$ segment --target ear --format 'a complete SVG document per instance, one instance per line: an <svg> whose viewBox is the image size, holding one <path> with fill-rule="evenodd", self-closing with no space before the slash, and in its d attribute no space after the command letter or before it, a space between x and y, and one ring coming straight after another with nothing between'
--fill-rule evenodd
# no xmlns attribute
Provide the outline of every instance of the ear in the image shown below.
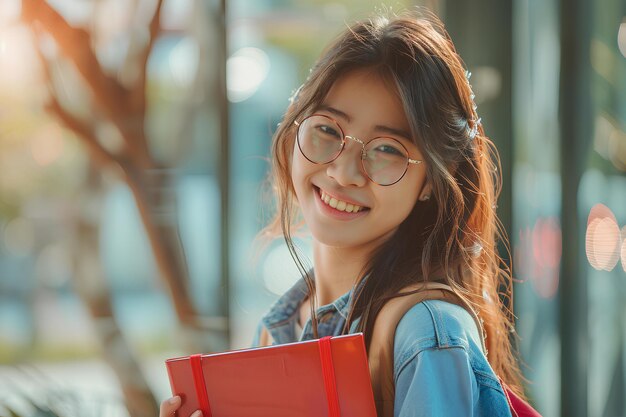
<svg viewBox="0 0 626 417"><path fill-rule="evenodd" d="M428 181L423 185L418 197L419 201L426 201L431 198L432 190L431 183Z"/></svg>

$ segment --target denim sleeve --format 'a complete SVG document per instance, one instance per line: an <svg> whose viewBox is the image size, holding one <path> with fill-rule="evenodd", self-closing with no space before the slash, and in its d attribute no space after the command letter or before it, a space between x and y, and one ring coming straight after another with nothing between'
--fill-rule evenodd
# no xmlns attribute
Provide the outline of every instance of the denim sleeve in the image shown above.
<svg viewBox="0 0 626 417"><path fill-rule="evenodd" d="M462 346L443 349L428 349L421 351L401 369L396 382L394 409L394 417L473 416L475 404L478 399L478 389L467 351Z"/></svg>

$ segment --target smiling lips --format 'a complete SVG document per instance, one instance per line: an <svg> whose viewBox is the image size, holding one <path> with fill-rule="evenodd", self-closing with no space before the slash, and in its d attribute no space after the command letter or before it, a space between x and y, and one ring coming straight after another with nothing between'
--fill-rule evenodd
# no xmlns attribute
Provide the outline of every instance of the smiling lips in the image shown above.
<svg viewBox="0 0 626 417"><path fill-rule="evenodd" d="M340 200L330 196L323 191L324 190L319 189L321 199L324 203L337 210L349 213L356 213L367 209L367 208L357 205Z"/></svg>

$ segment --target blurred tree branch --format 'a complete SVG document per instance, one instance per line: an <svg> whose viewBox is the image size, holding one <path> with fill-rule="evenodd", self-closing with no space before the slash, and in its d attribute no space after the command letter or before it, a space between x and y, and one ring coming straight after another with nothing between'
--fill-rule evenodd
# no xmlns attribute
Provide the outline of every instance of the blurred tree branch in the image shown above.
<svg viewBox="0 0 626 417"><path fill-rule="evenodd" d="M176 221L171 209L173 196L171 192L172 170L157 161L151 156L148 141L144 127L146 115L147 66L150 54L161 30L160 19L163 0L157 0L148 27L149 36L134 55L127 58L134 59L140 71L130 85L123 84L119 79L108 74L99 62L93 44L92 34L84 29L71 26L60 13L44 0L22 0L22 20L30 26L35 38L40 43L36 46L50 94L46 109L68 129L72 131L85 146L93 162L101 169L116 168L133 195L164 286L168 289L176 315L186 337L186 349L196 352L211 351L210 338L206 337L207 330L222 334L227 331L227 319L223 317L201 317L195 310L187 287L189 278ZM59 97L52 68L55 57L44 55L42 45L48 36L58 47L58 52L76 68L91 96L91 106L88 117L81 117L65 107ZM122 335L118 330L105 329L99 336L105 351L105 357L118 376L133 416L140 415L138 404L145 404L143 415L153 414L154 398L144 389L145 383L132 385L132 380L123 370L138 369L132 362L129 347L118 341L112 346L111 334ZM108 295L95 296L78 288L78 293L88 306L94 320L101 322L105 318L116 326ZM102 124L110 124L118 131L122 141L119 147L104 146L99 128ZM106 280L103 274L88 277L84 266L77 269L78 280ZM115 355L112 349L125 347L125 354ZM97 288L107 288L103 281ZM130 398L138 395L142 398Z"/></svg>
<svg viewBox="0 0 626 417"><path fill-rule="evenodd" d="M82 76L92 93L92 97L97 108L101 112L117 127L122 134L131 160L139 166L145 168L151 168L153 164L150 157L143 129L143 120L145 113L145 99L137 100L138 96L145 96L145 83L141 82L136 84L132 91L127 90L120 82L106 74L101 67L93 50L90 34L83 29L71 27L67 22L53 7L43 0L23 0L22 11L23 19L32 24L37 24L38 29L51 35L63 54L71 61ZM157 11L154 16L158 18L162 0L157 2ZM158 21L152 25L157 28L150 31L158 34ZM146 48L144 61L146 61L150 51ZM152 47L152 39L147 46ZM131 95L136 100L130 100Z"/></svg>
<svg viewBox="0 0 626 417"><path fill-rule="evenodd" d="M117 376L124 398L124 402L131 417L152 417L158 414L158 403L151 391L146 379L142 377L141 369L128 342L124 337L120 327L113 313L112 297L100 259L99 242L99 227L86 216L82 215L75 219L75 233L71 242L75 274L72 274L73 288L86 304L93 321L100 344L103 348L103 359L111 368ZM102 198L99 192L101 179L94 164L90 164L87 176L87 186L81 189L81 199L89 201Z"/></svg>
<svg viewBox="0 0 626 417"><path fill-rule="evenodd" d="M151 205L159 204L158 197L153 200L145 193L149 188L152 192L159 188L159 175L150 175L166 168L154 161L150 154L143 126L146 112L146 69L149 53L159 32L159 18L163 0L157 0L155 12L150 23L150 38L138 58L143 69L132 88L126 88L117 80L107 75L99 64L91 46L90 35L84 30L70 26L61 15L43 0L24 0L22 10L23 19L33 27L35 35L40 39L43 31L52 36L59 46L62 54L72 62L83 77L92 94L94 104L101 114L117 127L124 141L124 146L118 154L113 154L102 146L96 135L96 121L82 120L72 114L60 104L56 94L47 58L40 53L51 93L50 101L47 106L48 110L79 137L87 147L95 162L102 167L111 164L118 165L135 197L159 267L167 288L169 288L178 318L183 323L201 325L216 330L224 330L224 321L198 320L188 295L185 283L187 274L183 273L185 269L173 255L176 251L167 244L167 230L161 230L152 219Z"/></svg>

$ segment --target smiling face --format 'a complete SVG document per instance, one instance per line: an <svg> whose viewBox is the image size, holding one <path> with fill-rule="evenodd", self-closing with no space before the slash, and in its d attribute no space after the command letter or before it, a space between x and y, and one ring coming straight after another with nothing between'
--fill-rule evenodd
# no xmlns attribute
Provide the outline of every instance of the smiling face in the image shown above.
<svg viewBox="0 0 626 417"><path fill-rule="evenodd" d="M297 199L305 221L315 241L330 246L347 248L366 247L375 248L389 238L410 213L419 197L430 194L430 188L427 184L425 163L409 164L407 171L400 181L390 186L381 186L371 181L363 170L361 159L362 145L355 141L346 138L345 148L335 160L326 164L316 164L309 161L301 152L296 141L294 145L292 167L292 179ZM358 139L366 144L375 138L384 137L396 139L405 147L411 159L424 161L422 155L415 144L410 140L410 128L401 102L394 87L374 72L363 70L357 70L343 75L333 84L321 106L315 109L314 113L332 118L338 122L344 134Z"/></svg>

